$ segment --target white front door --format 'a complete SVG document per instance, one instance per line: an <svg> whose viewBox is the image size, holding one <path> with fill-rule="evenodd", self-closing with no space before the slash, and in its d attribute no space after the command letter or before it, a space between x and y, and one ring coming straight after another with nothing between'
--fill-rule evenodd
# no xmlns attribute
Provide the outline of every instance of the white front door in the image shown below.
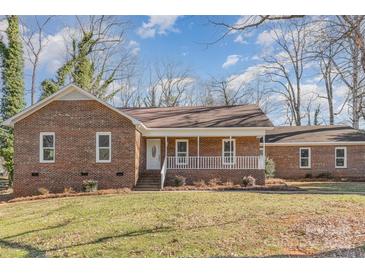
<svg viewBox="0 0 365 274"><path fill-rule="evenodd" d="M146 157L147 161L147 169L151 170L154 169L160 170L160 151L161 146L160 143L160 139L147 139L147 153Z"/></svg>

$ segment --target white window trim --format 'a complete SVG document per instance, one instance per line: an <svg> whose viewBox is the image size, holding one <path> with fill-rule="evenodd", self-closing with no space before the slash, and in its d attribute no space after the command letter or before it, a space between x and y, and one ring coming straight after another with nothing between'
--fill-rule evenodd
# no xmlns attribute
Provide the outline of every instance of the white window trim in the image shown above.
<svg viewBox="0 0 365 274"><path fill-rule="evenodd" d="M39 157L40 163L55 163L56 153L56 148L55 150L56 144L55 133L53 132L40 132L39 145ZM52 135L53 137L53 147L44 148L43 145L43 136L47 136L45 135ZM54 156L53 160L44 160L44 149L53 149L54 151Z"/></svg>
<svg viewBox="0 0 365 274"><path fill-rule="evenodd" d="M186 165L188 164L189 150L189 140L187 139L176 139L175 142L175 154L176 164L179 165ZM186 156L186 161L182 163L180 161L179 163L178 156L179 158L178 153L178 143L181 142L185 142L186 144L187 149Z"/></svg>
<svg viewBox="0 0 365 274"><path fill-rule="evenodd" d="M232 138L228 138L226 139L222 139L222 163L225 165L234 165L236 161L235 157L236 155L236 139ZM225 162L224 151L224 142L228 142L231 141L233 142L233 162Z"/></svg>
<svg viewBox="0 0 365 274"><path fill-rule="evenodd" d="M96 163L111 163L112 149L112 145L111 132L97 132L96 135ZM109 159L107 160L100 160L99 157L99 148L100 150L99 143L99 136L103 136L105 135L109 136L109 147L100 147L103 148L108 148L110 152L109 153Z"/></svg>
<svg viewBox="0 0 365 274"><path fill-rule="evenodd" d="M311 148L309 147L301 147L299 150L299 167L302 169L310 169L311 167ZM301 151L305 149L308 149L308 166L302 166L301 163L301 159L302 159L301 155Z"/></svg>
<svg viewBox="0 0 365 274"><path fill-rule="evenodd" d="M347 168L347 147L335 147L335 168ZM344 151L344 166L337 166L337 161L336 161L338 157L337 157L337 150L339 149L343 149ZM339 157L339 158L343 158L341 157Z"/></svg>

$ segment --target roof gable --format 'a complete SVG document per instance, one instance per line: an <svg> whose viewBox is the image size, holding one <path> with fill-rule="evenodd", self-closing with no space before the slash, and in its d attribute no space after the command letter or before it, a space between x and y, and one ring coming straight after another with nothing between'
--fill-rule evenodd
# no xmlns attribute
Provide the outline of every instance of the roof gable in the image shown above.
<svg viewBox="0 0 365 274"><path fill-rule="evenodd" d="M107 103L99 99L90 93L84 90L73 84L64 87L55 93L42 100L35 104L27 108L10 118L4 121L2 125L13 127L15 123L21 120L56 100L94 100L102 104L110 109L131 120L133 124L141 124L138 120L124 113L113 107Z"/></svg>

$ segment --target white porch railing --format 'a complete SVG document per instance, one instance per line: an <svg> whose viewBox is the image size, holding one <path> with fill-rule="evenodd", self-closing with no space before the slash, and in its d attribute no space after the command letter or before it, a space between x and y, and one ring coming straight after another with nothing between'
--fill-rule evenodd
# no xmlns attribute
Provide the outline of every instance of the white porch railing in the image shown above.
<svg viewBox="0 0 365 274"><path fill-rule="evenodd" d="M195 156L183 157L167 156L167 169L264 169L264 161L262 156L235 156L231 157L213 156Z"/></svg>
<svg viewBox="0 0 365 274"><path fill-rule="evenodd" d="M165 157L161 170L161 189L163 189L166 176L167 168L167 160Z"/></svg>

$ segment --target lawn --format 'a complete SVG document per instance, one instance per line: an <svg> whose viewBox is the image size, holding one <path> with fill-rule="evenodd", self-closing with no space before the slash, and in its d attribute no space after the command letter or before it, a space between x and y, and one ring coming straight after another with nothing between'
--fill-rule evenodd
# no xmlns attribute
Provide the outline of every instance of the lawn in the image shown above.
<svg viewBox="0 0 365 274"><path fill-rule="evenodd" d="M335 192L348 193L359 193L361 192L365 194L365 182L314 182L316 181L298 182L297 181L291 182L289 181L285 183L290 186L295 186L308 191L321 192L327 192L331 193Z"/></svg>
<svg viewBox="0 0 365 274"><path fill-rule="evenodd" d="M365 195L274 194L268 194L237 192L156 192L64 198L0 204L0 257L229 257L304 256L365 256Z"/></svg>

